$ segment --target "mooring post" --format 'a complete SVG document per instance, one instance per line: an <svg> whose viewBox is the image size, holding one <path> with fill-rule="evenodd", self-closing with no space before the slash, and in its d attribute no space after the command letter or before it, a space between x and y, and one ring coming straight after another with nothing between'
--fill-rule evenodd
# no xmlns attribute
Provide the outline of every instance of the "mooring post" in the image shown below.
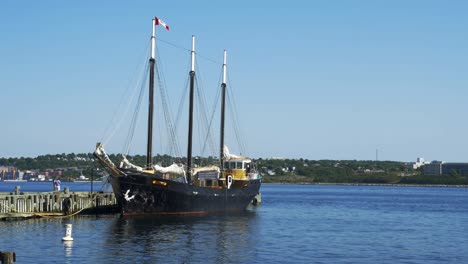
<svg viewBox="0 0 468 264"><path fill-rule="evenodd" d="M16 253L14 252L0 252L0 260L2 264L13 264L11 263L16 262Z"/></svg>

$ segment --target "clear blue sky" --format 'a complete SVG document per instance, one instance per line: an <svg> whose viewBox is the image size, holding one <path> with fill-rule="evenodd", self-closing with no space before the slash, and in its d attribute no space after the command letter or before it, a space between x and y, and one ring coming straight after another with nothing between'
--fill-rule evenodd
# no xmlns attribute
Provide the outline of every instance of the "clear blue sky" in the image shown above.
<svg viewBox="0 0 468 264"><path fill-rule="evenodd" d="M172 27L170 32L158 31L159 38L189 49L191 34L197 35L197 51L203 56L221 61L222 49L228 49L230 76L235 90L243 135L249 156L255 157L279 157L318 159L375 159L375 150L379 150L379 160L411 161L423 156L427 160L468 161L468 34L468 2L463 1L250 1L35 1L5 0L0 2L0 79L1 103L0 156L4 157L93 151L95 142L100 140L119 99L140 62L149 37L151 17L159 16ZM187 54L163 44L157 44L166 51L164 58L169 61L164 68L169 84L179 76L183 85L187 67ZM218 64L213 77L206 77L204 81L216 80L203 88L217 86Z"/></svg>

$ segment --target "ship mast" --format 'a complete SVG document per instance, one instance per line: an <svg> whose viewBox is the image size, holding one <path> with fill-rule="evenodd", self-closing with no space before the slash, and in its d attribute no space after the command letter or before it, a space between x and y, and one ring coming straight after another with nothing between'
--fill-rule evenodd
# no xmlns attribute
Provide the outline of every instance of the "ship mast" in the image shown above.
<svg viewBox="0 0 468 264"><path fill-rule="evenodd" d="M193 122L193 109L194 89L195 67L195 36L192 35L192 40L191 63L191 71L189 72L190 78L190 84L189 107L189 116L188 133L188 137L187 160L187 169L186 176L188 184L191 184L191 180L192 158L192 144Z"/></svg>
<svg viewBox="0 0 468 264"><path fill-rule="evenodd" d="M221 116L220 135L220 170L223 171L224 169L224 138L225 118L225 103L226 83L226 67L227 53L225 49L224 52L223 72L222 85L221 83L222 93L221 95L222 97L221 104Z"/></svg>
<svg viewBox="0 0 468 264"><path fill-rule="evenodd" d="M153 128L153 113L154 91L154 78L155 56L155 31L156 23L155 18L152 21L152 25L151 48L151 56L149 60L150 66L149 89L149 98L148 121L148 128L147 151L147 155L146 168L151 170L152 166L152 148L153 142L152 144Z"/></svg>

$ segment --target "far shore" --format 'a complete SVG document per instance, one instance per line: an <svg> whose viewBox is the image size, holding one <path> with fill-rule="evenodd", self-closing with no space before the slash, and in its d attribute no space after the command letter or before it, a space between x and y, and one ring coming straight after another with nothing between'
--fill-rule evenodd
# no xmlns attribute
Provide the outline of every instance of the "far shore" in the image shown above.
<svg viewBox="0 0 468 264"><path fill-rule="evenodd" d="M388 183L331 183L309 182L300 182L302 181L294 182L287 182L279 181L275 182L269 181L261 183L264 185L275 185L273 184L282 185L319 185L352 186L378 186L401 187L439 187L464 188L468 188L468 185L459 185L453 184L455 185L445 184L410 184ZM49 181L13 181L3 181L10 183L26 183L24 182L33 183L43 183ZM61 181L64 182L87 183L92 183L92 181ZM97 184L102 181L93 181Z"/></svg>
<svg viewBox="0 0 468 264"><path fill-rule="evenodd" d="M464 188L468 188L468 185L458 185L436 184L387 184L381 183L383 184L371 183L321 183L299 182L268 182L266 183L261 183L263 184L267 184L267 185L271 184L286 185L332 185L353 186L379 186L400 187L443 187Z"/></svg>

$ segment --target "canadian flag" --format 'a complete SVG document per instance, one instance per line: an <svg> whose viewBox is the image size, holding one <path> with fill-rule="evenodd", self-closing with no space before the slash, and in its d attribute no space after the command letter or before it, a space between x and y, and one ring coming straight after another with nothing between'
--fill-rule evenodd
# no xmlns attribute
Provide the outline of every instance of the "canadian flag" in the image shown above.
<svg viewBox="0 0 468 264"><path fill-rule="evenodd" d="M165 22L160 19L156 17L155 18L155 25L160 25L164 27L169 31L169 27Z"/></svg>

